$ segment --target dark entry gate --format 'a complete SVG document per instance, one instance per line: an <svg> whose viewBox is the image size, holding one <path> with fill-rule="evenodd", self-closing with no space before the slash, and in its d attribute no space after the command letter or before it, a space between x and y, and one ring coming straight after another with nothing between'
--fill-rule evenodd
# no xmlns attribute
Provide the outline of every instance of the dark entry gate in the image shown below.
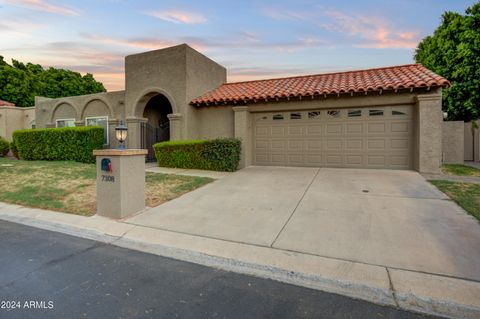
<svg viewBox="0 0 480 319"><path fill-rule="evenodd" d="M146 157L146 162L152 162L156 160L155 154L153 148L154 144L160 141L162 130L161 128L155 127L147 123L142 123L141 128L141 147L148 150L148 153Z"/></svg>

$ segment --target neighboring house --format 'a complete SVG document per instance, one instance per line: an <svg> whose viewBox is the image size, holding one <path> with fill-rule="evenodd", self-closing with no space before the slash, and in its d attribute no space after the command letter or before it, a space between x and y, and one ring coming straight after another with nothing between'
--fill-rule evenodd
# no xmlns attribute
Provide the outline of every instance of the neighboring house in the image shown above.
<svg viewBox="0 0 480 319"><path fill-rule="evenodd" d="M157 141L225 137L239 137L242 141L242 153L241 166L256 165L340 167L407 169L414 169L421 172L438 172L442 162L442 128L441 89L450 85L447 80L418 64L354 71L232 83L226 83L226 69L188 46L184 44L164 49L127 56L125 60L125 91L120 91L54 99L36 97L36 127L51 127L99 125L106 127L105 143L115 148L114 128L120 120L125 120L129 130L128 147L150 149Z"/></svg>
<svg viewBox="0 0 480 319"><path fill-rule="evenodd" d="M10 141L12 140L12 135L13 131L26 128L30 128L35 127L35 107L16 107L15 104L6 101L0 100L0 135Z"/></svg>

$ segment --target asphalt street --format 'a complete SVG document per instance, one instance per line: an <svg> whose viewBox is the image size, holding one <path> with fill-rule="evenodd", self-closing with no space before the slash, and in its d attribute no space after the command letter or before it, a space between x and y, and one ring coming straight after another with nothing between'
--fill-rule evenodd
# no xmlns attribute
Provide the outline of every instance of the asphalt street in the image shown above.
<svg viewBox="0 0 480 319"><path fill-rule="evenodd" d="M0 318L177 318L385 318L431 318L420 315L341 296L259 278L228 272L194 264L121 248L106 244L8 222L0 221Z"/></svg>

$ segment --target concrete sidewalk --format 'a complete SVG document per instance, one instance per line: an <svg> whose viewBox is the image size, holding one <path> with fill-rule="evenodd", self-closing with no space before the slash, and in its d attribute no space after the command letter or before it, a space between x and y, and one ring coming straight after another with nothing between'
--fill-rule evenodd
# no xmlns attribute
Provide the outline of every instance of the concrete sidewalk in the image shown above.
<svg viewBox="0 0 480 319"><path fill-rule="evenodd" d="M115 221L96 216L85 217L0 203L0 219L109 243L119 246L235 272L247 274L348 296L384 305L397 306L402 309L457 318L480 318L480 282L418 272L395 269L339 259L322 257L275 248L209 238L129 224L122 221Z"/></svg>

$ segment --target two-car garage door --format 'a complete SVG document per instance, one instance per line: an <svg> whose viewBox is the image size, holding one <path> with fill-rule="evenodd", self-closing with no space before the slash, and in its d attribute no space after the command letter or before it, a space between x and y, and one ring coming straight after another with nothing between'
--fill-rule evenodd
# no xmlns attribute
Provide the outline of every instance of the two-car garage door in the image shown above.
<svg viewBox="0 0 480 319"><path fill-rule="evenodd" d="M412 168L412 155L413 143L412 106L387 106L385 107L310 110L300 111L289 111L262 113L254 113L253 152L253 165L298 166L379 168L406 169Z"/></svg>

